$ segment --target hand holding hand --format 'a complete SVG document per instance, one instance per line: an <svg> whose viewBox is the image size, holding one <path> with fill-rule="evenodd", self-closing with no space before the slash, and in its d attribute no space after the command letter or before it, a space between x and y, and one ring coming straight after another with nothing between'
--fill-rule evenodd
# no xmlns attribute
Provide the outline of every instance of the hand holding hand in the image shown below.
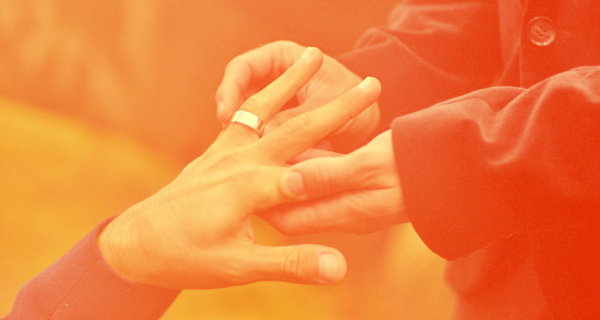
<svg viewBox="0 0 600 320"><path fill-rule="evenodd" d="M180 289L214 288L245 284L265 280L272 280L305 283L337 283L345 276L346 268L344 257L335 249L318 245L304 245L281 247L268 247L255 244L250 218L252 214L292 200L278 189L278 180L286 169L286 162L301 153L360 113L377 99L381 87L376 79L367 78L361 85L352 89L327 105L291 119L266 136L259 138L255 131L241 124L231 124L205 153L187 166L175 180L154 195L129 209L109 224L98 237L99 249L111 267L122 276L132 281L156 286ZM323 59L321 52L314 48L286 71L284 75L244 102L240 108L268 120L318 71Z"/></svg>
<svg viewBox="0 0 600 320"><path fill-rule="evenodd" d="M347 155L339 155L335 157L318 157L301 162L291 167L282 175L279 185L282 193L291 198L296 199L296 203L281 205L259 214L282 233L292 235L333 231L355 233L367 233L408 221L400 183L395 163L390 131L388 130L375 138L366 145Z"/></svg>
<svg viewBox="0 0 600 320"><path fill-rule="evenodd" d="M233 114L247 98L259 90L265 85L281 75L302 55L306 48L290 41L277 41L241 55L233 59L226 68L224 76L216 94L217 106L217 119L226 126ZM300 106L279 112L267 124L266 133L291 118L326 104L360 83L361 79L333 58L325 55L323 65L316 75L299 89L296 96ZM379 122L379 110L375 101L371 106L331 135L327 139L336 150L349 151L361 146L368 141Z"/></svg>

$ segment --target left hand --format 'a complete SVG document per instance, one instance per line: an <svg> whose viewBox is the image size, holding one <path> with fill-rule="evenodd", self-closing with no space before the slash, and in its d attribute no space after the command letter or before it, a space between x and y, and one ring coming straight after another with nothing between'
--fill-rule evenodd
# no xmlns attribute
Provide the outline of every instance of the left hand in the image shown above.
<svg viewBox="0 0 600 320"><path fill-rule="evenodd" d="M291 167L282 175L279 185L282 192L289 197L295 199L296 203L281 205L259 214L283 234L294 235L335 231L361 234L375 231L408 221L400 182L396 168L390 129L376 137L366 145L347 155L339 155L332 157L317 157L300 162Z"/></svg>
<svg viewBox="0 0 600 320"><path fill-rule="evenodd" d="M314 48L307 48L290 41L276 41L236 57L227 66L221 83L216 93L217 109L217 118L226 126L233 114L247 97L280 75L304 54L310 54ZM335 59L327 55L323 55L323 63L320 69L296 94L298 105L277 113L267 123L266 132L282 124L289 119L326 104L357 85L363 80ZM376 102L328 136L326 140L335 151L350 152L370 140L379 122L380 116L379 108Z"/></svg>
<svg viewBox="0 0 600 320"><path fill-rule="evenodd" d="M346 272L345 260L341 253L333 248L317 245L304 245L281 247L268 247L255 244L250 218L251 214L291 200L278 189L278 179L285 170L287 161L301 153L357 115L376 100L380 91L380 84L375 78L364 82L367 86L356 87L327 105L292 119L260 139L252 129L239 124L231 124L205 153L188 165L174 181L154 195L129 209L109 224L99 236L98 241L102 254L111 267L123 277L139 283L178 289L204 289L246 284L266 280L327 284L341 282ZM253 113L267 122L319 68L322 62L322 55L317 49L312 57L299 60L281 77L245 102L240 109Z"/></svg>

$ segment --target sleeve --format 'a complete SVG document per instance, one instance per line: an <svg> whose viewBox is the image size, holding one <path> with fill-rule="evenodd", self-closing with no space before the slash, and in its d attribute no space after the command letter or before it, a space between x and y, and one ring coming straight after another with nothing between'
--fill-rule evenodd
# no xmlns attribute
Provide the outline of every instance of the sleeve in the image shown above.
<svg viewBox="0 0 600 320"><path fill-rule="evenodd" d="M450 260L466 255L496 240L520 233L526 233L533 236L585 225L596 225L600 208L600 169L600 67L582 67L553 76L528 89L505 87L483 89L396 119L392 124L393 140L397 165L409 216L417 233L433 251Z"/></svg>
<svg viewBox="0 0 600 320"><path fill-rule="evenodd" d="M131 282L121 277L112 270L100 253L96 240L99 233L112 219L108 219L97 227L72 248L56 262L26 284L19 292L10 314L2 320L69 319L159 319L177 296L179 291L148 286Z"/></svg>
<svg viewBox="0 0 600 320"><path fill-rule="evenodd" d="M353 51L336 58L345 66L360 76L374 76L382 82L382 93L379 99L382 118L381 125L387 130L393 118L418 110L477 89L489 86L502 67L502 59L500 54L497 0L404 0L394 11L387 26L370 30L360 39Z"/></svg>

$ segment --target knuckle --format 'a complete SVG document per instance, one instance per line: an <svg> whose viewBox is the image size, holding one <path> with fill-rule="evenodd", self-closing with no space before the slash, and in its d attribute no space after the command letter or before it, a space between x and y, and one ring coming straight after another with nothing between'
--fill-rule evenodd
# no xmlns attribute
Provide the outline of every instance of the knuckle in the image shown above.
<svg viewBox="0 0 600 320"><path fill-rule="evenodd" d="M308 131L308 128L310 128L313 122L313 120L310 115L304 113L287 120L283 125L289 133L294 134L301 134Z"/></svg>
<svg viewBox="0 0 600 320"><path fill-rule="evenodd" d="M238 68L241 57L239 56L233 59L228 63L227 64L225 68L225 73L229 73L233 72Z"/></svg>
<svg viewBox="0 0 600 320"><path fill-rule="evenodd" d="M401 222L401 215L396 213L399 211L395 205L395 201L391 200L381 201L381 197L376 197L368 193L357 193L347 204L347 210L350 215L352 221L354 221L353 225L352 232L356 234L365 234L373 232L394 224Z"/></svg>
<svg viewBox="0 0 600 320"><path fill-rule="evenodd" d="M297 50L302 50L303 46L302 46L297 43L293 41L287 40L279 40L270 44L274 49L279 51L282 53L288 53L292 50L299 49Z"/></svg>
<svg viewBox="0 0 600 320"><path fill-rule="evenodd" d="M310 176L313 179L307 179L307 187L309 191L312 187L313 192L317 193L320 195L327 195L332 193L333 187L333 182L332 175L330 169L326 164L321 162L316 165L314 171L314 175Z"/></svg>
<svg viewBox="0 0 600 320"><path fill-rule="evenodd" d="M260 110L260 108L261 104L259 95L257 94L251 96L242 104L242 108L240 109L246 110L251 112L253 111Z"/></svg>
<svg viewBox="0 0 600 320"><path fill-rule="evenodd" d="M253 70L252 61L244 54L235 58L228 63L225 68L225 74L229 76L229 81L234 84L239 77L244 74L248 74L253 75Z"/></svg>
<svg viewBox="0 0 600 320"><path fill-rule="evenodd" d="M300 46L297 43L289 40L279 40L275 42L276 44L284 46Z"/></svg>
<svg viewBox="0 0 600 320"><path fill-rule="evenodd" d="M369 152L364 152L360 151L354 154L353 164L356 165L357 173L362 175L366 175L369 177L375 176L379 171L380 163L380 159Z"/></svg>
<svg viewBox="0 0 600 320"><path fill-rule="evenodd" d="M284 276L294 278L303 278L307 276L307 263L309 259L307 253L300 250L294 250L287 254L281 265L281 270Z"/></svg>

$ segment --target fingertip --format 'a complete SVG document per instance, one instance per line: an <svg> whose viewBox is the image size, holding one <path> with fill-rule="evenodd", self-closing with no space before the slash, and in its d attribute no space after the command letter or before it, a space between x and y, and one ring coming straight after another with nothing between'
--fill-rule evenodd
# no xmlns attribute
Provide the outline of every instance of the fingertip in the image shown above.
<svg viewBox="0 0 600 320"><path fill-rule="evenodd" d="M291 198L297 199L306 196L306 188L302 176L299 172L295 171L288 171L281 176L279 185L281 190L283 194Z"/></svg>
<svg viewBox="0 0 600 320"><path fill-rule="evenodd" d="M377 78L369 76L368 75L358 86L358 87L364 90L368 90L372 88L376 88L381 87L381 83L380 82Z"/></svg>
<svg viewBox="0 0 600 320"><path fill-rule="evenodd" d="M315 47L306 47L302 54L298 60L298 61L305 60L310 63L312 64L313 63L322 64L323 60L323 54L321 50Z"/></svg>
<svg viewBox="0 0 600 320"><path fill-rule="evenodd" d="M307 47L304 51L300 58L301 59L309 59L313 56L314 52L314 51L312 47Z"/></svg>
<svg viewBox="0 0 600 320"><path fill-rule="evenodd" d="M346 261L344 257L340 252L336 250L329 251L323 252L319 255L319 275L318 282L325 284L333 284L341 282L344 278L346 274L347 268Z"/></svg>
<svg viewBox="0 0 600 320"><path fill-rule="evenodd" d="M374 77L368 76L355 88L359 90L361 96L364 96L366 100L365 101L370 103L363 105L363 109L358 109L358 111L362 112L366 109L371 105L376 102L378 98L381 93L381 84L379 80Z"/></svg>
<svg viewBox="0 0 600 320"><path fill-rule="evenodd" d="M318 48L316 47L311 47L313 51L313 56L317 56L319 57L323 55L322 51Z"/></svg>

